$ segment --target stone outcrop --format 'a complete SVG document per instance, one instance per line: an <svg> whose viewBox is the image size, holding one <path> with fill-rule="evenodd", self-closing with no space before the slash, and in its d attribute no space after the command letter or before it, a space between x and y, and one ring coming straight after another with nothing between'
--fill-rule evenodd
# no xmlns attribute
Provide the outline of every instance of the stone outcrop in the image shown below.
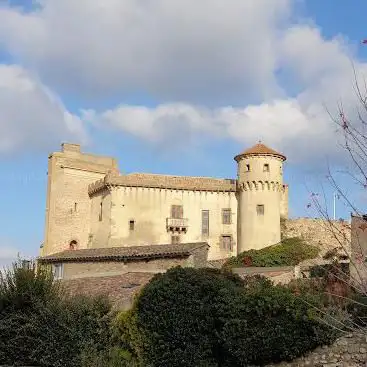
<svg viewBox="0 0 367 367"><path fill-rule="evenodd" d="M330 346L319 347L307 355L291 362L284 362L277 364L267 366L270 367L303 367L307 366L318 367L358 367L367 366L367 329L362 332L351 333L340 338Z"/></svg>

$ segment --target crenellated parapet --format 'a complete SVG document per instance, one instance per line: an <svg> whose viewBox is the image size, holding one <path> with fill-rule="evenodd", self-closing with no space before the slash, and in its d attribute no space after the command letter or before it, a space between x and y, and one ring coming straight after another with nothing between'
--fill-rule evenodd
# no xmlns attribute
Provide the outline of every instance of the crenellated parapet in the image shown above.
<svg viewBox="0 0 367 367"><path fill-rule="evenodd" d="M243 191L274 191L283 192L284 190L284 185L278 182L270 181L263 181L259 180L261 181L252 181L238 182L237 186L238 190Z"/></svg>
<svg viewBox="0 0 367 367"><path fill-rule="evenodd" d="M133 173L125 175L120 175L110 172L102 179L88 186L88 192L90 196L108 187L136 187L157 189L180 190L214 192L236 192L236 179L222 179L203 177L177 176L150 174Z"/></svg>

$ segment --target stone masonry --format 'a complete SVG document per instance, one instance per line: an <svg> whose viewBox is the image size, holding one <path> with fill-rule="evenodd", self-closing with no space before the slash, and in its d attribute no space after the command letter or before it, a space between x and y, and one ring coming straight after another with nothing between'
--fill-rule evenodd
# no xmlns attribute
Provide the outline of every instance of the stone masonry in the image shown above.
<svg viewBox="0 0 367 367"><path fill-rule="evenodd" d="M351 248L351 231L350 224L345 221L327 221L322 219L310 218L298 218L296 219L289 219L284 221L282 234L284 238L297 237L303 238L307 242L320 248L320 257L326 254L326 252L335 248L339 249L338 253L350 256Z"/></svg>
<svg viewBox="0 0 367 367"><path fill-rule="evenodd" d="M284 362L274 365L270 365L267 367L304 367L308 366L313 367L363 367L367 366L367 330L363 330L365 331L352 333L339 338L333 345L329 346L320 347L305 356L290 362Z"/></svg>

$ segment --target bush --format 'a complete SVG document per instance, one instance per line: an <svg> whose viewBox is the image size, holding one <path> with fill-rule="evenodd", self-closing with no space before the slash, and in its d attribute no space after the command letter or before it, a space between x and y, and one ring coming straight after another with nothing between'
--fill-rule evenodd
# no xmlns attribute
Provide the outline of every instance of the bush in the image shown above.
<svg viewBox="0 0 367 367"><path fill-rule="evenodd" d="M262 364L292 359L318 346L333 340L334 334L329 328L315 319L315 313L301 297L295 297L287 287L273 286L271 282L261 277L247 278L243 282L239 277L213 269L174 268L162 275L156 275L142 291L131 310L118 316L122 342L130 346L132 353L143 366L241 366L255 364Z"/></svg>
<svg viewBox="0 0 367 367"><path fill-rule="evenodd" d="M37 270L24 268L15 263L12 270L5 273L0 279L0 364L19 366L29 365L63 367L80 366L82 350L92 347L96 350L101 352L109 348L110 336L109 328L110 320L110 305L105 299L81 297L67 298L63 297L63 291L57 282L53 281L52 275L49 271L42 269Z"/></svg>
<svg viewBox="0 0 367 367"><path fill-rule="evenodd" d="M306 243L302 239L295 237L284 239L278 244L258 250L251 250L243 252L237 256L229 259L227 261L223 266L225 269L236 267L250 266L259 267L289 266L293 266L305 260L317 257L319 249Z"/></svg>
<svg viewBox="0 0 367 367"><path fill-rule="evenodd" d="M347 307L347 309L351 316L353 322L358 325L363 327L367 327L367 295L359 293L357 293L352 296L351 297L350 301Z"/></svg>

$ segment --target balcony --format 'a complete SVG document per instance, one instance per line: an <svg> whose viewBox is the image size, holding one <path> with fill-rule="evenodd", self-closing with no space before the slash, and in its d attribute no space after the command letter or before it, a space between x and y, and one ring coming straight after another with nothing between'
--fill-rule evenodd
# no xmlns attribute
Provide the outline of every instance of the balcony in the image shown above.
<svg viewBox="0 0 367 367"><path fill-rule="evenodd" d="M186 233L188 228L188 218L166 218L166 227L168 232L175 232L182 233L180 232Z"/></svg>

